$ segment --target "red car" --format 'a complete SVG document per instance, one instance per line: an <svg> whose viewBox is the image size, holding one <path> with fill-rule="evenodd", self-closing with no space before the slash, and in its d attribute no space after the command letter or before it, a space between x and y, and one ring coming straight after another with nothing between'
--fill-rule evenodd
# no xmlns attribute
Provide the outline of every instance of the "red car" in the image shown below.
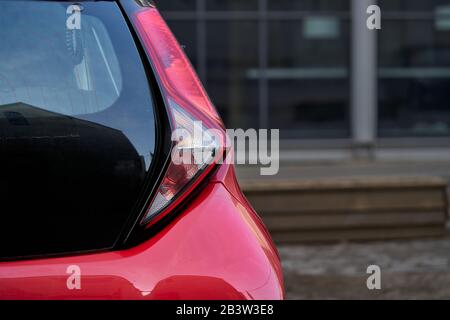
<svg viewBox="0 0 450 320"><path fill-rule="evenodd" d="M153 4L146 0L100 1L0 1L0 196L2 208L0 230L0 299L282 299L284 294L279 256L264 225L243 195L236 180L233 164L217 162L220 157L233 156L226 143L224 126L181 48ZM174 139L174 129L191 134L195 128L205 134L214 131L217 135L206 144L192 139ZM174 162L173 155L199 149L213 160L188 163Z"/></svg>

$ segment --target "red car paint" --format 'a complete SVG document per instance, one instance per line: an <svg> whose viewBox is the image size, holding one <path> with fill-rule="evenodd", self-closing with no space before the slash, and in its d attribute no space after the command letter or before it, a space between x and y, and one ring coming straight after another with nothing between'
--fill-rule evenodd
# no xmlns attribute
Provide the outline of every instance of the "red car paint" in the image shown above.
<svg viewBox="0 0 450 320"><path fill-rule="evenodd" d="M127 250L79 255L66 257L0 263L0 298L5 299L282 299L284 294L281 269L276 250L255 212L243 199L238 186L234 182L234 173L231 167L224 165L205 188L180 215L156 235L140 245ZM69 276L66 272L69 265L76 265L80 267L81 275L81 289L69 290L66 283Z"/></svg>
<svg viewBox="0 0 450 320"><path fill-rule="evenodd" d="M270 237L262 222L243 195L237 182L233 166L228 164L221 164L199 194L195 196L173 220L152 237L130 249L60 257L0 262L0 299L283 299L284 293L282 274L279 257ZM178 79L177 75L183 76L186 66L178 70L162 70L164 59L156 64L157 74L168 96L178 100L185 107L189 106L189 111L203 119L209 119L211 125L216 128L221 126L221 120L216 117L215 111L198 82L189 87L189 78ZM152 21L164 31L168 30L156 9L150 7L138 12L135 20L143 22L137 29ZM66 272L71 265L79 266L81 288L69 289L67 282L71 274ZM177 43L176 47L166 47L166 53L181 53ZM147 39L142 39L147 50L162 50L151 46ZM171 34L167 34L161 39L174 46ZM188 69L189 76L197 79L193 71ZM153 52L150 56L156 57L158 53ZM181 54L182 63L187 62ZM192 189L199 184L193 184Z"/></svg>

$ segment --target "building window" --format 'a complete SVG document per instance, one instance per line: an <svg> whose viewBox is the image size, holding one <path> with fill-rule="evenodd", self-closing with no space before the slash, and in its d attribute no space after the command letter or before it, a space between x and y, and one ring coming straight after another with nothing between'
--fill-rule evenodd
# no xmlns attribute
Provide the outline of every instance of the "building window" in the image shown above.
<svg viewBox="0 0 450 320"><path fill-rule="evenodd" d="M414 1L387 0L378 2L383 11L383 28L379 35L378 88L379 105L378 116L378 135L382 137L411 137L434 136L450 136L450 1Z"/></svg>
<svg viewBox="0 0 450 320"><path fill-rule="evenodd" d="M350 83L349 66L349 42L350 28L349 21L331 14L318 16L310 15L301 19L292 21L276 20L269 22L269 59L267 72L269 95L269 126L283 129L280 132L282 138L345 138L349 136L349 87Z"/></svg>
<svg viewBox="0 0 450 320"><path fill-rule="evenodd" d="M173 11L192 11L196 10L196 6L197 0L165 0L163 1L158 1L157 4L158 9L162 11L162 12Z"/></svg>
<svg viewBox="0 0 450 320"><path fill-rule="evenodd" d="M223 21L208 21L206 25L207 33L206 65L207 73L206 81L208 92L212 96L217 109L228 126L239 128L258 128L258 107L259 103L258 98L259 83L257 79L248 76L248 70L258 68L258 25L256 21L240 21L227 20Z"/></svg>
<svg viewBox="0 0 450 320"><path fill-rule="evenodd" d="M251 10L255 11L258 10L258 0L206 0L206 6L207 10L216 11L225 11L229 10L236 11L240 10L245 11Z"/></svg>
<svg viewBox="0 0 450 320"><path fill-rule="evenodd" d="M273 1L268 0L268 6L269 10L282 11L288 11L295 10L313 12L322 12L326 11L331 12L348 12L350 9L350 1L346 0L277 0Z"/></svg>
<svg viewBox="0 0 450 320"><path fill-rule="evenodd" d="M350 134L349 114L350 96L349 92L350 0L279 0L275 1L263 0L168 0L160 2L159 8L180 42L186 46L186 52L193 63L227 126L231 128L280 128L281 139L312 138L347 138Z"/></svg>

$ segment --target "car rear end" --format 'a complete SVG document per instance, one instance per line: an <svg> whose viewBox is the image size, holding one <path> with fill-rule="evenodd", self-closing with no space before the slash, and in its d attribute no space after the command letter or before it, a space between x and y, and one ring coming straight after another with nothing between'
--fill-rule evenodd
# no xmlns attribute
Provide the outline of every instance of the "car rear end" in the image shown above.
<svg viewBox="0 0 450 320"><path fill-rule="evenodd" d="M48 2L40 1L0 1L0 36L2 40L0 74L0 188L2 192L2 223L0 227L0 299L283 299L282 274L278 255L265 227L243 195L236 180L233 165L223 160L232 157L232 148L227 144L224 126L185 55L153 4L147 1L115 1Z"/></svg>

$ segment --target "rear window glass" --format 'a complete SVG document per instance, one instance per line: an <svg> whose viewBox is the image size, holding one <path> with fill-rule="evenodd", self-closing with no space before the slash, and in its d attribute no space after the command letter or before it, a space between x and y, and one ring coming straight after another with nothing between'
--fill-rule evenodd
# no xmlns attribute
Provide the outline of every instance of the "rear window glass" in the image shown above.
<svg viewBox="0 0 450 320"><path fill-rule="evenodd" d="M0 199L1 203L0 244L0 257L11 257L98 249L111 247L135 205L153 158L155 142L155 122L152 99L144 68L130 31L116 3L87 1L76 4L62 1L0 1Z"/></svg>
<svg viewBox="0 0 450 320"><path fill-rule="evenodd" d="M110 108L122 93L122 77L117 57L111 42L110 36L99 18L85 14L82 6L58 5L43 5L31 2L21 2L13 4L1 5L0 35L2 40L0 75L1 104L21 102L42 107L50 111L72 115L95 113ZM77 29L76 19L84 24ZM72 29L67 29L66 22L70 25ZM66 7L71 14L66 14Z"/></svg>

